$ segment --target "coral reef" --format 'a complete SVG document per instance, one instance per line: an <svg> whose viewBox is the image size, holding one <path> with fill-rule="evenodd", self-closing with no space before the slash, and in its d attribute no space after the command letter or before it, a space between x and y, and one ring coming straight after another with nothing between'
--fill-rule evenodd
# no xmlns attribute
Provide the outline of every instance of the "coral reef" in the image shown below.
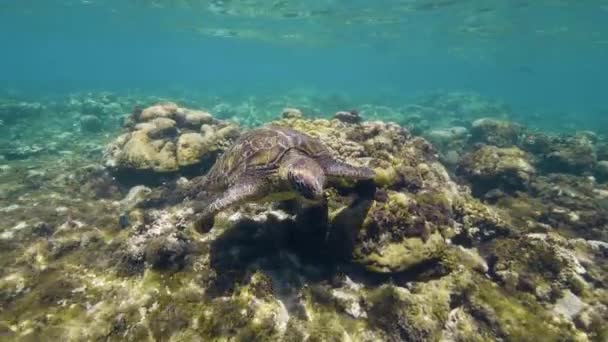
<svg viewBox="0 0 608 342"><path fill-rule="evenodd" d="M184 108L159 98L120 96L108 93L73 94L66 102L42 102L37 106L11 101L0 106L4 123L0 166L0 339L13 341L56 340L263 341L556 341L605 341L608 337L608 262L608 185L605 177L606 137L585 132L558 135L536 132L506 121L509 108L466 93L430 97L400 109L371 105L323 118L318 115L353 107L343 98L301 96L283 99L252 98L236 103L207 97L203 106L179 99L190 107L209 107L212 112ZM338 159L375 169L375 182L331 181L324 202L320 205L293 202L251 203L220 212L211 231L199 233L191 226L204 201L182 199L241 130L227 120L237 115L244 126L266 123L299 129L320 139ZM30 117L50 115L43 128L37 120L10 118L8 112L31 109ZM145 177L114 177L126 172L144 172L158 182L150 184ZM124 123L124 131L107 135ZM52 111L71 114L53 118ZM90 115L103 121L100 127Z"/></svg>

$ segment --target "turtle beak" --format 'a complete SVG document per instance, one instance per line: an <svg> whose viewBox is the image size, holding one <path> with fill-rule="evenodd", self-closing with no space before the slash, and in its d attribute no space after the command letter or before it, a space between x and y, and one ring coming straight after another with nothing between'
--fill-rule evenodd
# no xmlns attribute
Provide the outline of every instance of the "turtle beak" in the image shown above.
<svg viewBox="0 0 608 342"><path fill-rule="evenodd" d="M310 175L309 179L305 179L304 184L305 185L301 187L300 194L308 200L315 201L321 200L323 197L323 187L317 179L311 176Z"/></svg>
<svg viewBox="0 0 608 342"><path fill-rule="evenodd" d="M290 181L295 190L305 199L307 200L316 202L322 200L324 195L323 180L316 177L312 174L303 170L300 172L290 174Z"/></svg>

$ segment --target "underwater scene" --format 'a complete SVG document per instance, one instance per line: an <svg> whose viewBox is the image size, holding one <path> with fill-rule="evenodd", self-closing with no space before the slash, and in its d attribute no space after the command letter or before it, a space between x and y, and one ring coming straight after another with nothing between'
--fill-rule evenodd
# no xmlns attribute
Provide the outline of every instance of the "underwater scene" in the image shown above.
<svg viewBox="0 0 608 342"><path fill-rule="evenodd" d="M0 0L0 341L608 341L608 0L174 0Z"/></svg>

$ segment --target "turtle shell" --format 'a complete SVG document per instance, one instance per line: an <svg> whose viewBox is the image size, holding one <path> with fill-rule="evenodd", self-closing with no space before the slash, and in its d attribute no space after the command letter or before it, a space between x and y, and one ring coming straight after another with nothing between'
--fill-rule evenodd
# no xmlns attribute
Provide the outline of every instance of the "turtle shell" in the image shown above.
<svg viewBox="0 0 608 342"><path fill-rule="evenodd" d="M219 187L233 184L242 176L256 171L270 173L278 169L283 156L291 149L296 149L302 153L313 158L324 156L329 156L329 152L319 140L301 132L288 128L273 126L267 126L249 131L240 136L229 149L222 154L208 173L209 187Z"/></svg>

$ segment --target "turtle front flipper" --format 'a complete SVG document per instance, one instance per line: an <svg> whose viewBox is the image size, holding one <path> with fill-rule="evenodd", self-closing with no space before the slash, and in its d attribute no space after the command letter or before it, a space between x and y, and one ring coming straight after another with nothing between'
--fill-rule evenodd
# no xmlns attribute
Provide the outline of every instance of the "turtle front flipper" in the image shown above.
<svg viewBox="0 0 608 342"><path fill-rule="evenodd" d="M200 232L207 232L213 227L215 215L219 212L229 207L263 196L266 190L266 183L258 179L251 178L247 178L240 181L223 193L211 201L200 214L197 214L195 221L195 228Z"/></svg>
<svg viewBox="0 0 608 342"><path fill-rule="evenodd" d="M337 178L344 178L358 180L367 180L375 178L374 171L367 167L359 167L348 164L331 158L327 158L319 161L320 165L324 168L325 172L328 177Z"/></svg>

